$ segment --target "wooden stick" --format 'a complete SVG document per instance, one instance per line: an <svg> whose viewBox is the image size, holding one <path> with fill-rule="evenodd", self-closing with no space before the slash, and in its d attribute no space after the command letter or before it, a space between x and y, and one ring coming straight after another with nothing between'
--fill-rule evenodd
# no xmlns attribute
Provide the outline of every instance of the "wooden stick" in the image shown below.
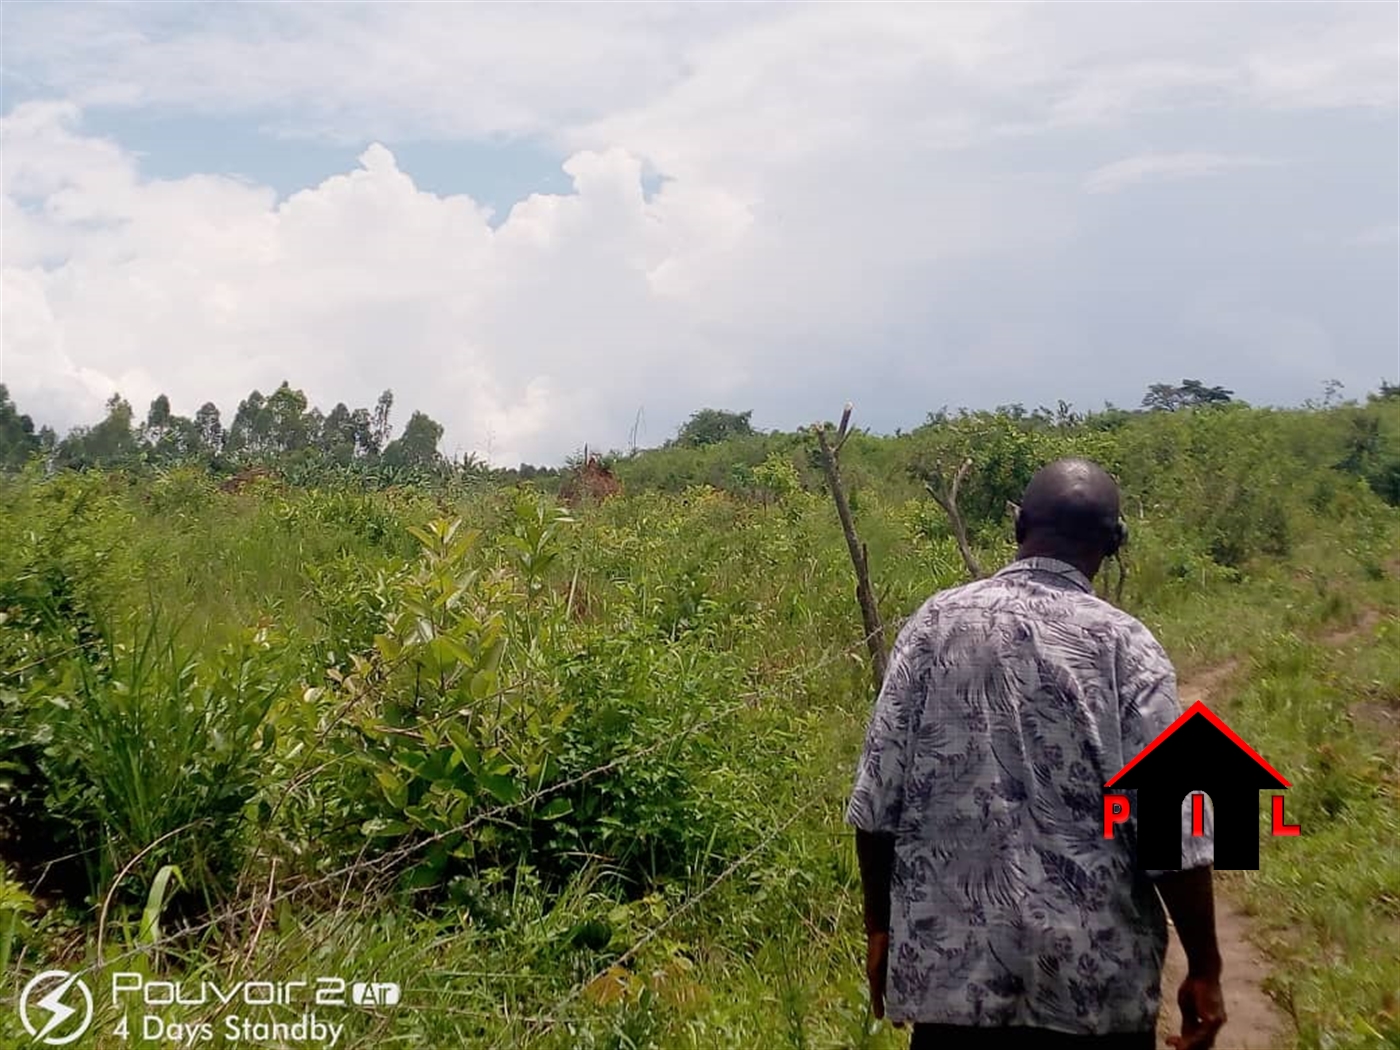
<svg viewBox="0 0 1400 1050"><path fill-rule="evenodd" d="M973 462L970 457L964 460L954 475L951 485L946 493L941 491L929 482L925 484L926 489L944 511L949 520L960 554L969 573L973 579L982 579L984 575L968 541L966 526L957 505L958 494L961 486L972 468Z"/></svg>
<svg viewBox="0 0 1400 1050"><path fill-rule="evenodd" d="M817 439L827 482L833 496L857 579L856 596L861 613L876 691L882 687L887 667L883 627L869 576L867 547L858 539L839 471L838 451L849 435L848 426L853 406L848 402L845 407L837 433L837 444L833 447L828 440L825 426L813 425L812 429Z"/></svg>

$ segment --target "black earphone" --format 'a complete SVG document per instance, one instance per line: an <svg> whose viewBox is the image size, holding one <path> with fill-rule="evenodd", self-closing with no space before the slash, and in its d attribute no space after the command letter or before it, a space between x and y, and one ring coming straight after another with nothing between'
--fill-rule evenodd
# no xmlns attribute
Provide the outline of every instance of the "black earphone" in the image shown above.
<svg viewBox="0 0 1400 1050"><path fill-rule="evenodd" d="M1119 515L1107 529L1108 543L1105 553L1107 557L1115 556L1128 541L1129 535L1129 529L1126 520Z"/></svg>

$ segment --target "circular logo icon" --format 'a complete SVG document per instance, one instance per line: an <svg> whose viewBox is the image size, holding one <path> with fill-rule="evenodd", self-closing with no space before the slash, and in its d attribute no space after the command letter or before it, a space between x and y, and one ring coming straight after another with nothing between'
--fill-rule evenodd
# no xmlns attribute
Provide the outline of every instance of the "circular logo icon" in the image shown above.
<svg viewBox="0 0 1400 1050"><path fill-rule="evenodd" d="M20 997L19 1010L21 1021L26 1031L40 1042L47 1045L63 1045L75 1042L88 1028L93 1018L93 1000L88 987L77 975L61 970L50 970L38 974L25 985ZM80 1008L71 1004L79 997L83 1001ZM40 1022L37 1026L31 1018L31 1009Z"/></svg>

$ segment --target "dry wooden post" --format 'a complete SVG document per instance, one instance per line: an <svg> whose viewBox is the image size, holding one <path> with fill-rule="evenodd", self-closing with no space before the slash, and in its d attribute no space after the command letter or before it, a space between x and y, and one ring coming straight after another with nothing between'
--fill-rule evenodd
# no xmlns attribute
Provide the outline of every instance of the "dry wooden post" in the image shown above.
<svg viewBox="0 0 1400 1050"><path fill-rule="evenodd" d="M849 401L845 407L837 430L835 444L828 441L825 425L813 425L812 429L818 441L825 475L834 499L857 578L856 595L866 636L866 643L871 656L872 672L877 692L883 684L887 663L883 629L869 576L867 547L859 541L839 473L838 454L849 434L848 426L853 407Z"/></svg>
<svg viewBox="0 0 1400 1050"><path fill-rule="evenodd" d="M966 568L973 579L981 579L984 575L974 555L967 537L966 527L957 505L958 493L961 485L972 468L973 460L967 457L957 470L947 491L942 491L936 488L930 483L925 484L926 489L944 511L948 518L960 553Z"/></svg>

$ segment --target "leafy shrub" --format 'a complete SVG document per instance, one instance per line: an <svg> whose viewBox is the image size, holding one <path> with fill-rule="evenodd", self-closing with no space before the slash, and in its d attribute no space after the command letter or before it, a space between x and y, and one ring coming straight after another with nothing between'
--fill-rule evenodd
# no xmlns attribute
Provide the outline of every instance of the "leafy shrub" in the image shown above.
<svg viewBox="0 0 1400 1050"><path fill-rule="evenodd" d="M738 691L734 668L693 639L660 652L650 638L609 632L596 637L564 665L561 686L574 708L574 716L565 724L558 761L558 783L578 782L556 795L568 802L568 817L544 829L538 840L556 870L578 869L583 858L595 858L635 888L709 864L709 857L728 855L747 839L743 775L724 775L727 763L719 742L734 731L725 721ZM780 762L780 754L769 752L770 770ZM714 784L705 770L720 771Z"/></svg>
<svg viewBox="0 0 1400 1050"><path fill-rule="evenodd" d="M145 501L150 512L166 519L186 519L202 515L216 490L214 480L208 471L188 466L182 466L163 472L150 484L145 496Z"/></svg>
<svg viewBox="0 0 1400 1050"><path fill-rule="evenodd" d="M529 838L515 823L521 812L497 821L492 810L517 804L551 778L556 738L570 708L558 702L547 683L529 677L534 650L551 618L544 578L558 555L559 530L570 520L523 496L516 509L516 529L507 539L506 565L492 565L480 546L482 532L443 518L410 530L422 547L419 561L407 572L383 583L383 629L367 652L353 655L348 674L333 668L326 696L312 696L345 712L345 731L335 737L335 747L366 775L357 807L373 853L399 850L410 885L425 888L478 868L500 866L523 851ZM523 815L550 819L561 812L547 805L521 808Z"/></svg>

